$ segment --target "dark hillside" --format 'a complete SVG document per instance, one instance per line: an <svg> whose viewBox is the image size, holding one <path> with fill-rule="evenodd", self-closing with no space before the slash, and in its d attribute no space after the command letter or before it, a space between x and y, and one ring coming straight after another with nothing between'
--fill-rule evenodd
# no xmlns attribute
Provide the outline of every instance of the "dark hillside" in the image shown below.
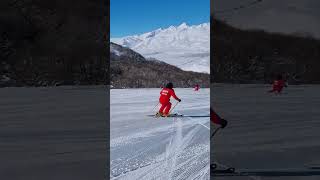
<svg viewBox="0 0 320 180"><path fill-rule="evenodd" d="M158 88L168 82L173 82L176 87L193 87L196 83L203 87L209 87L209 74L200 73L187 71L184 71L176 67L163 62L152 59L146 59L141 55L132 50L113 43L111 43L111 62L110 66L111 78L111 83L112 87L117 88Z"/></svg>
<svg viewBox="0 0 320 180"><path fill-rule="evenodd" d="M74 1L54 0L49 1L37 0L1 0L0 6L0 86L41 86L65 84L71 85L76 84L104 84L108 81L107 77L108 51L106 51L108 35L107 30L108 8L108 4L101 1L80 0L75 3Z"/></svg>
<svg viewBox="0 0 320 180"><path fill-rule="evenodd" d="M252 83L267 83L271 81L275 75L280 73L284 74L290 83L320 83L320 41L309 36L301 34L289 35L274 33L270 33L260 30L243 30L236 28L216 19L212 18L211 25L213 29L213 36L211 36L212 50L212 69L211 74L215 77L210 80L217 82Z"/></svg>

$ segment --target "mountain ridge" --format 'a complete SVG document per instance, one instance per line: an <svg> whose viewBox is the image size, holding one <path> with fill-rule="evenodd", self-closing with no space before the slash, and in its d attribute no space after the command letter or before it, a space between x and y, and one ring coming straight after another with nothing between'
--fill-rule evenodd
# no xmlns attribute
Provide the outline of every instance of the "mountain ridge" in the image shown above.
<svg viewBox="0 0 320 180"><path fill-rule="evenodd" d="M192 25L190 26L185 23L183 23L177 26L170 26L167 28L159 28L155 30L141 34L129 36L127 36L120 38L111 38L111 42L130 48L141 54L147 58L152 57L173 65L185 70L191 71L200 72L210 73L210 23L204 23L197 25Z"/></svg>
<svg viewBox="0 0 320 180"><path fill-rule="evenodd" d="M188 87L192 87L196 84L198 84L202 87L209 87L210 78L209 74L187 71L153 58L145 58L140 54L128 48L116 44L111 42L110 45L110 77L111 81L110 83L112 88L158 88L165 85L166 83L170 82L174 83L175 87L180 87L184 88Z"/></svg>

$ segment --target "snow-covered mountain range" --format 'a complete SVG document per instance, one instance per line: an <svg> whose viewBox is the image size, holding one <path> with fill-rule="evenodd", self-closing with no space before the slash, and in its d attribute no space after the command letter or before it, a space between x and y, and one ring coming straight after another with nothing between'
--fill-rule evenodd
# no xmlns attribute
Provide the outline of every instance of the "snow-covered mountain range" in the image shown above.
<svg viewBox="0 0 320 180"><path fill-rule="evenodd" d="M210 73L210 23L205 23L198 25L192 25L190 26L183 22L180 26L171 26L165 29L160 28L156 30L139 35L128 36L120 38L111 38L111 42L127 47L141 54L145 57L148 58L152 57L165 62L169 64L174 65L184 70L199 72L203 72Z"/></svg>

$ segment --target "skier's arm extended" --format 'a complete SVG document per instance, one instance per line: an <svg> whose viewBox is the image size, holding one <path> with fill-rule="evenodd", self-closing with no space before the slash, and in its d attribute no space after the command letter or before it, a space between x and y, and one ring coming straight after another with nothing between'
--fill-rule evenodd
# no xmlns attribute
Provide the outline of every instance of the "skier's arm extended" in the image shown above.
<svg viewBox="0 0 320 180"><path fill-rule="evenodd" d="M222 118L216 113L211 109L210 108L211 120L213 123L221 125L221 128L225 128L227 126L228 122L224 119Z"/></svg>
<svg viewBox="0 0 320 180"><path fill-rule="evenodd" d="M211 111L211 121L216 124L220 124L221 122L222 117L221 119L220 116L219 116L212 110Z"/></svg>
<svg viewBox="0 0 320 180"><path fill-rule="evenodd" d="M180 102L182 100L178 98L175 93L173 89L172 89L171 93L172 97L176 99L176 100Z"/></svg>

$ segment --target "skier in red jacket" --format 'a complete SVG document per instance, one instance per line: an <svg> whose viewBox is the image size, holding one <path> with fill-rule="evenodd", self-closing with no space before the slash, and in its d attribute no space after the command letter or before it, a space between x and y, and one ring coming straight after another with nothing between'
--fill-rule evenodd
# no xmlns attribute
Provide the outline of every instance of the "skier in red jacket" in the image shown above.
<svg viewBox="0 0 320 180"><path fill-rule="evenodd" d="M270 92L273 92L279 94L281 93L284 87L287 87L284 80L283 79L282 75L279 74L276 79L276 81L275 79L272 85L272 90L268 91Z"/></svg>
<svg viewBox="0 0 320 180"><path fill-rule="evenodd" d="M200 88L198 84L196 84L194 88L194 91L198 91Z"/></svg>
<svg viewBox="0 0 320 180"><path fill-rule="evenodd" d="M171 96L177 100L177 101L181 102L181 99L178 98L175 93L173 89L173 85L172 83L168 83L165 88L162 89L160 93L160 96L159 101L161 105L161 106L158 113L157 112L157 116L168 116L171 108L171 104L170 99Z"/></svg>
<svg viewBox="0 0 320 180"><path fill-rule="evenodd" d="M210 114L211 118L210 118L213 123L218 124L222 127L220 128L224 128L226 127L228 123L225 119L221 118L218 114L213 111L214 110L210 108Z"/></svg>

